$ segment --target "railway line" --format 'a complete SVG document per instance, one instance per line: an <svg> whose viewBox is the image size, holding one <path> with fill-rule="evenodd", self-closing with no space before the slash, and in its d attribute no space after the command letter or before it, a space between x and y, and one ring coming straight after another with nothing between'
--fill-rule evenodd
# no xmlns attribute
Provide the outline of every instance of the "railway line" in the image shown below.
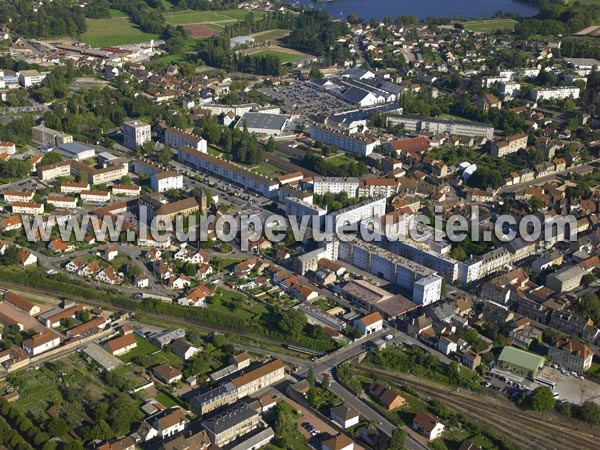
<svg viewBox="0 0 600 450"><path fill-rule="evenodd" d="M479 398L464 392L457 392L434 386L430 383L421 381L414 377L386 370L370 367L354 366L355 369L365 373L378 374L400 383L407 383L416 390L432 398L444 401L454 409L478 421L486 424L494 428L501 433L505 433L516 443L525 448L555 450L590 449L597 449L600 438L600 430L593 430L575 426L568 423L556 423L528 414L521 412L515 407L504 405L500 402L490 398Z"/></svg>

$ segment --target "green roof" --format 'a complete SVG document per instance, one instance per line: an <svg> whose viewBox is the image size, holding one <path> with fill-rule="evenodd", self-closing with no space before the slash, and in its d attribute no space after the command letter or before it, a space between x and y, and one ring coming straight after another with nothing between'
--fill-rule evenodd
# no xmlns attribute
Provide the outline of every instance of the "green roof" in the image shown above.
<svg viewBox="0 0 600 450"><path fill-rule="evenodd" d="M537 355L512 347L507 346L503 348L498 360L516 366L524 368L532 372L536 372L543 364L546 359L542 356Z"/></svg>

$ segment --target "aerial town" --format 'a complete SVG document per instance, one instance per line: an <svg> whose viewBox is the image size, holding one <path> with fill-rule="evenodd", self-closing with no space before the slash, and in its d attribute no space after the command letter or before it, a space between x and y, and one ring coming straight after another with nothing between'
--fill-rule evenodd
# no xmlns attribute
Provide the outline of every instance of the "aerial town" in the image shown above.
<svg viewBox="0 0 600 450"><path fill-rule="evenodd" d="M493 2L488 12L470 1L447 14L438 0L425 12L412 2L371 2L246 0L21 0L0 3L0 450L427 450L598 449L600 426L600 0Z"/></svg>

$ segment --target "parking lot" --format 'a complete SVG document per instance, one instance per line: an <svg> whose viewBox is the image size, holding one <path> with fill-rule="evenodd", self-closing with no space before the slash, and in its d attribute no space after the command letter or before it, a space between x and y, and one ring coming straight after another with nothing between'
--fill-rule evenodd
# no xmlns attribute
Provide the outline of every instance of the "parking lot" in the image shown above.
<svg viewBox="0 0 600 450"><path fill-rule="evenodd" d="M353 109L352 105L341 101L335 97L327 93L320 92L300 82L296 82L287 86L282 86L263 88L259 89L260 92L274 99L283 101L287 108L292 108L298 110L302 115L314 119L318 115L323 115L328 116L335 113L348 110Z"/></svg>

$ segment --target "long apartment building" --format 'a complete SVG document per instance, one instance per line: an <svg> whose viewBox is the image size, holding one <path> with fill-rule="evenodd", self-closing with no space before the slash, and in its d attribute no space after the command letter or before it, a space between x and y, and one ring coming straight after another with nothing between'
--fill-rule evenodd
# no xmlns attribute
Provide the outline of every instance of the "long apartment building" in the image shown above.
<svg viewBox="0 0 600 450"><path fill-rule="evenodd" d="M209 391L194 397L191 402L192 410L195 414L202 415L206 414L225 405L231 404L241 399L254 394L269 386L281 381L285 378L285 366L281 360L276 359L236 377L225 383Z"/></svg>
<svg viewBox="0 0 600 450"><path fill-rule="evenodd" d="M336 195L345 192L349 198L356 198L360 182L358 177L314 177L313 182L313 190L314 194L322 195L328 193L334 194Z"/></svg>
<svg viewBox="0 0 600 450"><path fill-rule="evenodd" d="M165 143L171 147L178 150L183 147L189 147L195 150L203 153L207 153L207 141L200 137L176 128L170 127L166 127L164 137Z"/></svg>
<svg viewBox="0 0 600 450"><path fill-rule="evenodd" d="M57 146L73 142L73 135L52 129L40 125L32 127L32 136L34 141L39 142L43 144L48 144L53 146Z"/></svg>
<svg viewBox="0 0 600 450"><path fill-rule="evenodd" d="M532 98L534 101L547 100L563 100L569 98L574 99L578 99L580 96L580 88L572 86L563 86L565 87L543 88L537 88L532 90Z"/></svg>
<svg viewBox="0 0 600 450"><path fill-rule="evenodd" d="M381 141L369 135L361 133L352 133L343 129L331 127L314 126L309 130L309 134L312 139L320 141L329 146L336 146L345 152L353 154L357 154L365 157L371 154L377 146L381 145Z"/></svg>
<svg viewBox="0 0 600 450"><path fill-rule="evenodd" d="M399 285L400 286L411 291L413 290L415 281L419 279L435 275L435 271L424 266L402 257L371 243L365 242L357 239L352 241L339 243L339 248L338 259L351 264L378 277Z"/></svg>
<svg viewBox="0 0 600 450"><path fill-rule="evenodd" d="M50 165L42 166L38 168L37 173L38 178L42 181L50 181L60 177L64 177L77 175L83 173L87 174L88 182L93 185L103 184L119 180L129 173L127 162L118 159L110 162L107 167L99 168L91 167L74 160L69 160L63 161Z"/></svg>
<svg viewBox="0 0 600 450"><path fill-rule="evenodd" d="M433 134L443 133L461 136L484 137L490 139L494 138L494 127L486 124L467 121L457 121L408 115L402 115L390 114L387 119L389 125L402 125L406 131L426 131Z"/></svg>
<svg viewBox="0 0 600 450"><path fill-rule="evenodd" d="M193 149L189 147L182 147L178 152L178 158L180 162L233 183L241 186L246 189L256 192L268 198L276 198L278 194L279 183L266 177L257 174L235 164Z"/></svg>

